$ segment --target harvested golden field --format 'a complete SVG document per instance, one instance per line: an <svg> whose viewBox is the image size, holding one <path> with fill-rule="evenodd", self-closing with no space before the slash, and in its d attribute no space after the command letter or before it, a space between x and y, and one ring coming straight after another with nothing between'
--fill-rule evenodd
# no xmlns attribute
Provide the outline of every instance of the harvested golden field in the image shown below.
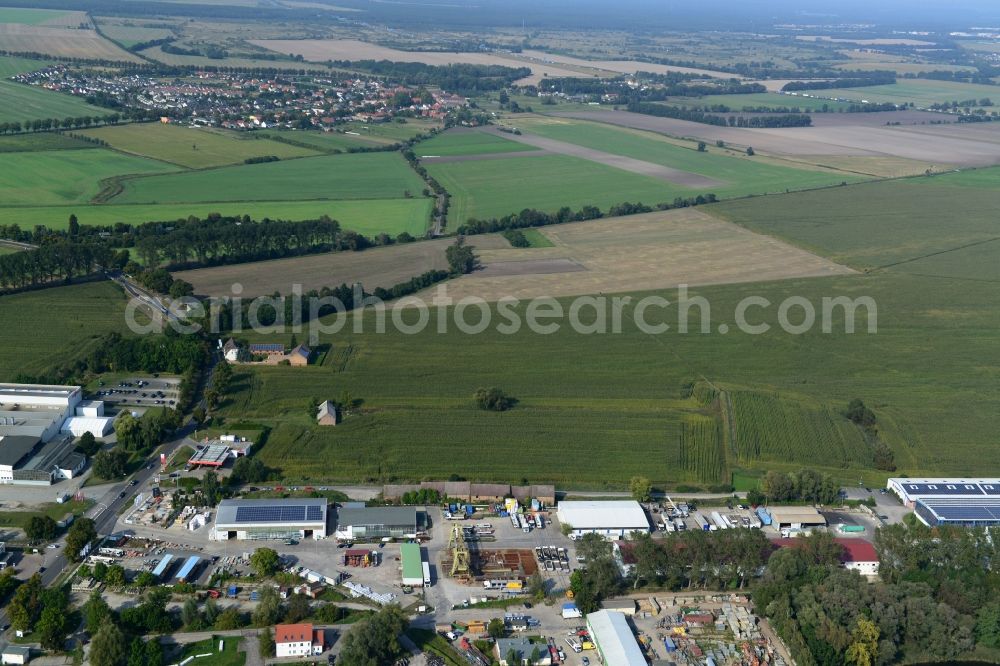
<svg viewBox="0 0 1000 666"><path fill-rule="evenodd" d="M99 35L96 31L90 30L9 23L0 23L0 50L15 52L35 52L60 57L71 57L136 62L142 62L139 58Z"/></svg>
<svg viewBox="0 0 1000 666"><path fill-rule="evenodd" d="M520 80L521 85L536 84L544 77L570 77L591 76L595 74L615 74L611 71L596 69L589 62L586 68L570 65L554 63L495 53L404 51L357 40L321 39L299 40L250 40L253 44L279 53L300 55L307 60L323 62L329 60L389 60L399 62L419 62L431 65L444 65L462 63L516 67L530 67L532 75Z"/></svg>
<svg viewBox="0 0 1000 666"><path fill-rule="evenodd" d="M449 282L449 295L456 299L468 296L477 296L492 301L508 295L523 299L544 296L565 296L674 288L680 284L703 285L751 282L851 274L852 270L776 239L754 233L695 209L679 210L542 227L538 230L553 243L553 247L493 249L496 243L482 244L478 236L468 237L468 243L476 247L484 269Z"/></svg>
<svg viewBox="0 0 1000 666"><path fill-rule="evenodd" d="M649 63L627 60L591 60L533 50L524 50L518 55L530 60L593 70L589 73L604 71L631 74L641 71L663 74L674 72L693 74L715 78L730 79L734 77L732 73L696 68Z"/></svg>

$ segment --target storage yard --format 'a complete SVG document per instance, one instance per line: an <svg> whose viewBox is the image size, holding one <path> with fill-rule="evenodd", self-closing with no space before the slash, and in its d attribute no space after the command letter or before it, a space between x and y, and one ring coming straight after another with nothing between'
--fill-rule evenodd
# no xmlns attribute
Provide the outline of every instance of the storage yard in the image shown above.
<svg viewBox="0 0 1000 666"><path fill-rule="evenodd" d="M123 564L131 578L146 570L163 583L206 582L223 572L231 581L210 587L207 594L253 605L260 586L251 579L250 555L257 547L272 546L281 552L281 568L302 582L282 587L282 594L298 592L314 598L331 586L352 600L375 607L396 602L413 612L422 607L435 609L432 615L416 615L415 626L436 630L471 661L478 657L472 641L483 637L490 619L504 619L514 648L548 649L551 662L578 666L604 653L604 663L630 664L638 653L645 660L666 659L680 665L717 664L756 666L789 663L745 598L658 593L604 600L603 607L615 631L581 613L568 593L572 572L583 565L576 548L584 533L595 530L613 541L614 559L624 572L630 564L629 539L634 531L762 529L778 548L796 546L794 535L817 523L834 532L845 549L844 565L871 577L878 564L868 555L874 518L861 511L819 512L809 507L751 507L737 504L701 505L679 499L644 505L631 500L567 501L557 507L522 494L522 500L496 499L493 488L451 488L469 500L442 506L369 506L355 502L331 506L326 499L226 500L214 509L192 506L174 509L176 490L167 487L146 498L122 519L137 534L116 549L96 555ZM553 604L531 604L530 583L538 573ZM317 538L304 538L310 510L323 516L310 527ZM95 583L78 580L81 594ZM564 535L562 517L575 520ZM501 496L511 489L497 487Z"/></svg>

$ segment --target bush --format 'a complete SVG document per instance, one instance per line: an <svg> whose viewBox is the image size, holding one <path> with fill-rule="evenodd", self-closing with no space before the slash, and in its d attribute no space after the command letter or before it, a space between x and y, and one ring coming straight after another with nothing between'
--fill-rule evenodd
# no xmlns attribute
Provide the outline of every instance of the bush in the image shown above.
<svg viewBox="0 0 1000 666"><path fill-rule="evenodd" d="M508 395L498 388L493 387L491 388L481 388L477 390L474 397L479 408L484 410L500 412L508 410L514 406L517 401L513 397Z"/></svg>

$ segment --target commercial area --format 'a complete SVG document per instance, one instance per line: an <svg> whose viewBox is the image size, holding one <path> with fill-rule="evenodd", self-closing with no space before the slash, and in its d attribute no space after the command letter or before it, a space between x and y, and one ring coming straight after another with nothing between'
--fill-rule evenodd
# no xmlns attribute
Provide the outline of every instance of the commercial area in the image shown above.
<svg viewBox="0 0 1000 666"><path fill-rule="evenodd" d="M304 538L324 539L327 535L327 499L231 499L221 501L217 508L216 520L211 532L211 538L215 540L264 540Z"/></svg>
<svg viewBox="0 0 1000 666"><path fill-rule="evenodd" d="M566 501L558 503L558 518L562 525L569 526L570 538L577 538L587 533L596 533L611 539L625 538L633 532L650 532L650 524L643 509L637 501Z"/></svg>
<svg viewBox="0 0 1000 666"><path fill-rule="evenodd" d="M948 478L926 479L890 478L887 482L887 490L893 493L907 506L914 509L914 513L921 522L928 526L950 525L964 527L987 527L1000 525L1000 478Z"/></svg>
<svg viewBox="0 0 1000 666"><path fill-rule="evenodd" d="M368 541L392 538L416 538L417 533L423 528L423 517L426 513L414 507L368 507L361 503L345 503L338 511L335 536L340 541L349 542Z"/></svg>
<svg viewBox="0 0 1000 666"><path fill-rule="evenodd" d="M86 458L74 452L74 439L88 432L98 438L111 432L114 419L105 415L103 401L82 401L82 388L74 386L38 385L30 384L0 384L0 484L47 485L58 479L72 479L85 469Z"/></svg>

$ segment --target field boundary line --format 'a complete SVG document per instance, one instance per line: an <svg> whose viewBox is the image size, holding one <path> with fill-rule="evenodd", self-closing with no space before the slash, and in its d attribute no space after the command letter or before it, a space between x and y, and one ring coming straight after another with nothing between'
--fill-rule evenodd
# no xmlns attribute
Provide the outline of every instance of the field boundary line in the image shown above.
<svg viewBox="0 0 1000 666"><path fill-rule="evenodd" d="M880 270L894 267L917 261L931 257L941 255L995 242L1000 240L1000 236L987 239L976 241L955 247L937 251L895 262L878 266L874 270Z"/></svg>

